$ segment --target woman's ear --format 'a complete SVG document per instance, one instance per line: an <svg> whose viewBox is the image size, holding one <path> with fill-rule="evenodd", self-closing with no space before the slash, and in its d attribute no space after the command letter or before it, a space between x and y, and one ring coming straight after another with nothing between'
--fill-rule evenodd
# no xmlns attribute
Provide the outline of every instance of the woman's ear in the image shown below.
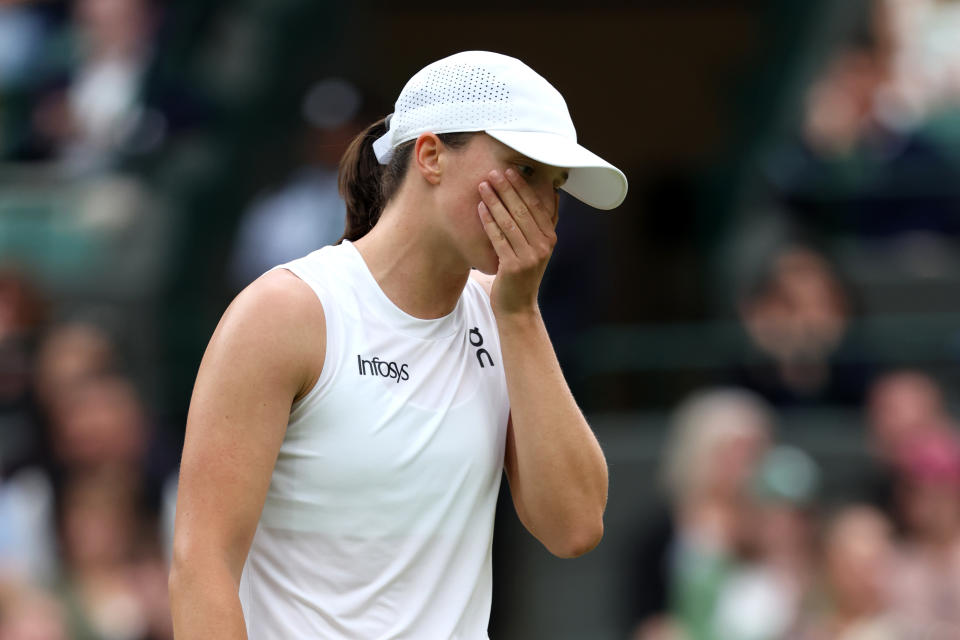
<svg viewBox="0 0 960 640"><path fill-rule="evenodd" d="M440 180L442 169L441 157L447 150L436 134L430 133L423 133L416 140L414 151L414 158L417 168L425 180L431 184L437 184Z"/></svg>

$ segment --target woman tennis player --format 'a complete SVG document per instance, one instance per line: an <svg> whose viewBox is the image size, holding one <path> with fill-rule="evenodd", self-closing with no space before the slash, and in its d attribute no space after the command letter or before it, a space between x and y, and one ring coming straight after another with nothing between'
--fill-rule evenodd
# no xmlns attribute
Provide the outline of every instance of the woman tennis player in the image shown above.
<svg viewBox="0 0 960 640"><path fill-rule="evenodd" d="M357 136L341 162L340 188L349 209L345 239L266 273L241 293L223 315L200 366L190 409L181 468L171 585L175 629L178 639L485 639L491 602L491 546L495 505L503 469L521 522L553 553L564 558L584 554L600 542L608 474L602 451L567 387L537 307L538 287L554 246L559 188L598 208L619 206L628 188L623 173L579 145L563 97L539 75L516 59L488 52L464 52L428 65L405 84L392 114Z"/></svg>

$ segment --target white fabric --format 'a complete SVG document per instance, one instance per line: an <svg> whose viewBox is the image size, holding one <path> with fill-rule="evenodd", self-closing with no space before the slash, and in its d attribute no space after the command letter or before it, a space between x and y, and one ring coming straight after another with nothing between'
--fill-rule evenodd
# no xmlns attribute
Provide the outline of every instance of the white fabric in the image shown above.
<svg viewBox="0 0 960 640"><path fill-rule="evenodd" d="M484 131L516 150L544 164L570 169L570 176L563 188L573 196L598 209L611 209L620 205L626 196L628 184L623 172L578 144L575 128L562 95L539 74L518 59L485 51L469 51L456 54L427 65L410 79L399 94L387 132L372 144L380 164L387 164L397 146L427 132L442 133Z"/></svg>
<svg viewBox="0 0 960 640"><path fill-rule="evenodd" d="M407 315L386 298L353 245L346 241L283 265L313 288L323 306L327 325L327 353L319 380L307 396L294 405L255 537L243 571L240 593L250 640L313 638L353 640L414 638L486 640L491 598L491 547L495 506L501 478L509 406L495 322L486 293L477 282L469 281L454 311L441 319L423 320Z"/></svg>

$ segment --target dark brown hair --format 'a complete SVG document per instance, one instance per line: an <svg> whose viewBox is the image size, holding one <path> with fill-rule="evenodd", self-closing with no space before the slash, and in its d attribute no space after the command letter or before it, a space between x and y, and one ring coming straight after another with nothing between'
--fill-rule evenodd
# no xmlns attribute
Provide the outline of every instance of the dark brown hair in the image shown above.
<svg viewBox="0 0 960 640"><path fill-rule="evenodd" d="M355 137L346 150L340 162L338 179L339 191L346 204L346 223L344 233L340 240L354 241L365 235L377 222L386 203L393 197L406 174L415 140L410 140L396 147L388 164L380 165L373 150L373 142L386 132L385 119L380 119ZM474 132L437 134L444 145L455 149L465 146Z"/></svg>

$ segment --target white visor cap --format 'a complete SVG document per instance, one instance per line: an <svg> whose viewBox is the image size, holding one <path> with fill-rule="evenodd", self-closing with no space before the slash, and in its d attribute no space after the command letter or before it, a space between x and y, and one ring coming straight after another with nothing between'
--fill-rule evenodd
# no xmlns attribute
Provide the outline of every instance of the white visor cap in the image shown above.
<svg viewBox="0 0 960 640"><path fill-rule="evenodd" d="M576 132L564 99L559 92L542 77L518 59L496 53L481 51L466 51L444 58L425 67L411 78L400 93L386 133L374 142L373 149L380 164L388 164L396 147L425 133L444 133L482 131L522 154L541 163L571 170L569 178L562 188L573 196L593 207L606 210L619 206L626 196L628 184L623 172L577 143Z"/></svg>

